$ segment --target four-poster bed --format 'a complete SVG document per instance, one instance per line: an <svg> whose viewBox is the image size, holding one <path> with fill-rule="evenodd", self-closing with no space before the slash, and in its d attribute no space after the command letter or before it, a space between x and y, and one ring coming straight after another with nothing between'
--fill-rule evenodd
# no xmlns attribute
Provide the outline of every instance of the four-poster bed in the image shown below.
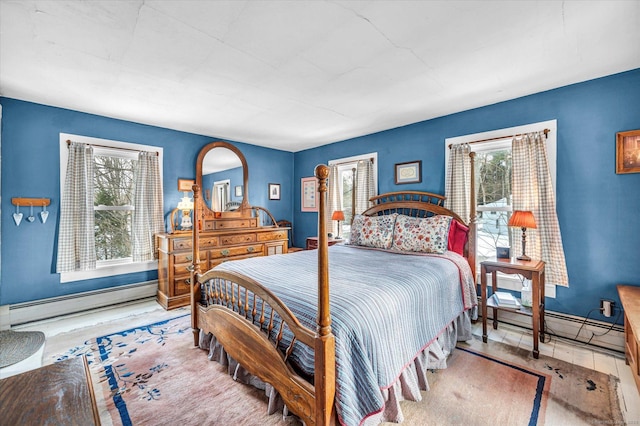
<svg viewBox="0 0 640 426"><path fill-rule="evenodd" d="M402 421L398 402L411 393L410 399L420 399L419 389L427 389L426 368L446 368L446 358L459 337L470 338L470 321L477 308L475 281L475 238L473 220L467 229L459 216L442 206L443 196L415 191L388 193L373 198L374 205L354 221L352 240L361 244L328 247L326 199L328 167L320 164L315 171L319 189L318 250L229 262L203 273L200 269L199 231L193 233L193 254L191 303L194 345L217 345L250 374L273 386L288 409L308 425L333 423L356 424L386 420ZM460 254L447 251L456 225L468 240L459 245ZM198 218L200 187L194 185L194 218ZM445 249L424 254L425 241ZM421 233L426 225L429 239Z"/></svg>

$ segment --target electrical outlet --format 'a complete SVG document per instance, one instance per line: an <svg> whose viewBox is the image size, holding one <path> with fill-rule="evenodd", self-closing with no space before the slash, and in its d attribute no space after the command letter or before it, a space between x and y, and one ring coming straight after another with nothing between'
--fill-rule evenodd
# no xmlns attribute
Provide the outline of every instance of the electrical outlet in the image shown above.
<svg viewBox="0 0 640 426"><path fill-rule="evenodd" d="M611 300L601 299L600 302L600 310L604 317L611 317L613 313L615 302Z"/></svg>

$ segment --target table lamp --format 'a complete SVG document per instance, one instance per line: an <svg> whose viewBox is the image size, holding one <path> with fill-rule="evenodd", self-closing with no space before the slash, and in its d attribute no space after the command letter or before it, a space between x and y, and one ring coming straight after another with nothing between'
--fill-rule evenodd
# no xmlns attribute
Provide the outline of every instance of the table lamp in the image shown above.
<svg viewBox="0 0 640 426"><path fill-rule="evenodd" d="M333 212L332 216L332 220L334 220L338 221L338 233L336 239L341 239L341 227L340 222L345 220L344 212L339 210Z"/></svg>
<svg viewBox="0 0 640 426"><path fill-rule="evenodd" d="M531 258L525 254L526 240L526 228L536 229L537 228L535 220L532 211L527 211L517 210L513 212L513 213L508 223L508 227L520 227L522 230L522 254L516 258L519 260L531 261Z"/></svg>
<svg viewBox="0 0 640 426"><path fill-rule="evenodd" d="M180 228L183 230L189 230L193 227L191 218L190 213L193 210L194 204L193 200L185 193L185 195L177 205L177 209L182 211L183 215L181 221Z"/></svg>

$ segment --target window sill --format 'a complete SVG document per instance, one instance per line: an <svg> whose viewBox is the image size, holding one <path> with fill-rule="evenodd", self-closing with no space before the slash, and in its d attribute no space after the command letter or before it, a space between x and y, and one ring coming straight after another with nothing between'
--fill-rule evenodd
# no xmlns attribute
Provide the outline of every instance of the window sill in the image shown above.
<svg viewBox="0 0 640 426"><path fill-rule="evenodd" d="M60 274L60 282L64 283L106 277L117 275L147 271L157 269L158 265L157 259L152 261L131 263L98 267L97 269L88 271L83 271L65 272Z"/></svg>

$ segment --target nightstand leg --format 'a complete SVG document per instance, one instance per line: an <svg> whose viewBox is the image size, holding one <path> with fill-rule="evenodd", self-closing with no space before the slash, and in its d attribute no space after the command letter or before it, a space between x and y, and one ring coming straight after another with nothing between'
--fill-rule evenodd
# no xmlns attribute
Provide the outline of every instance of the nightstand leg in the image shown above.
<svg viewBox="0 0 640 426"><path fill-rule="evenodd" d="M495 294L497 290L497 271L493 270L495 271L492 271L492 294ZM498 328L498 309L494 308L492 308L493 314L493 328L494 330Z"/></svg>
<svg viewBox="0 0 640 426"><path fill-rule="evenodd" d="M536 297L532 304L533 347L533 357L537 360L539 357L539 348L538 350L539 341L540 310L541 303L540 296L540 289L539 274L535 273L532 277L533 295Z"/></svg>
<svg viewBox="0 0 640 426"><path fill-rule="evenodd" d="M484 343L487 343L487 290L486 269L483 264L481 267L481 304L482 326L483 330L482 339Z"/></svg>
<svg viewBox="0 0 640 426"><path fill-rule="evenodd" d="M545 273L544 271L540 273L540 284L539 282L540 290L540 342L544 343L545 337Z"/></svg>

